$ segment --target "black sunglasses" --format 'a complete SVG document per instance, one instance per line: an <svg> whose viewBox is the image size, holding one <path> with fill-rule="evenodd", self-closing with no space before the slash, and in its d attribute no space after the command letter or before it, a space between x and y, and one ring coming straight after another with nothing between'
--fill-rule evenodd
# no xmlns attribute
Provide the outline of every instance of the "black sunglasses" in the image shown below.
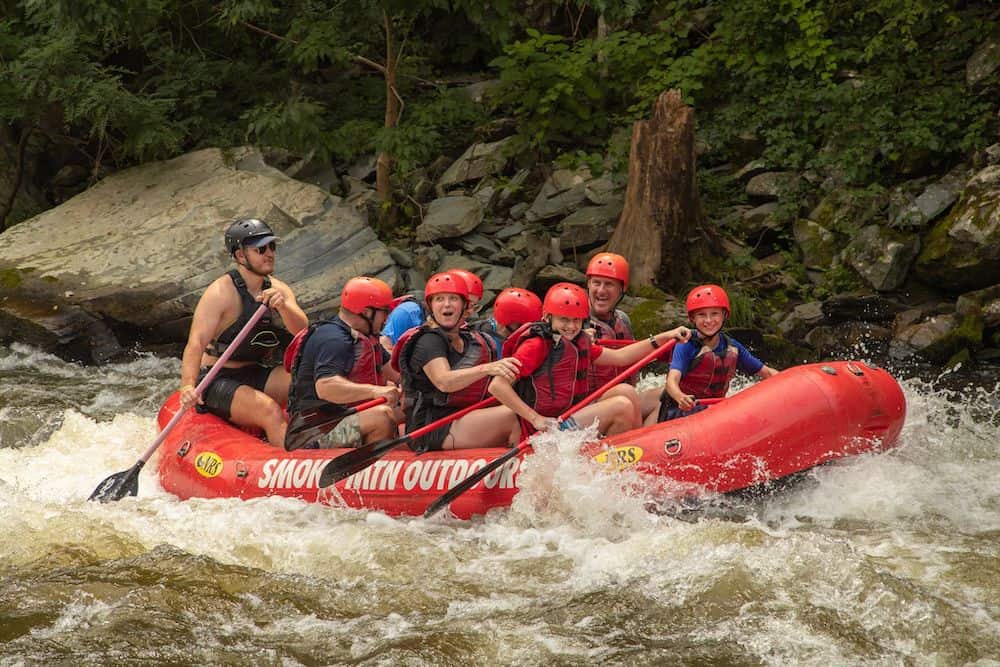
<svg viewBox="0 0 1000 667"><path fill-rule="evenodd" d="M272 241L264 245L255 247L256 251L261 255L264 255L268 250L272 251L276 251L276 241Z"/></svg>

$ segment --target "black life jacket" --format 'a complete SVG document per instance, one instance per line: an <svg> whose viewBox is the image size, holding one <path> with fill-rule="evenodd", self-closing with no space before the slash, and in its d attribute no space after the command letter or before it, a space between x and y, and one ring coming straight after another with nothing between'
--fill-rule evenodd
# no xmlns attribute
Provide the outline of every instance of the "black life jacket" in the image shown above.
<svg viewBox="0 0 1000 667"><path fill-rule="evenodd" d="M595 338L600 339L630 340L634 338L633 331L625 319L622 312L616 309L612 314L612 318L610 322L591 317L590 322L595 330ZM593 364L589 367L588 376L589 389L592 393L613 379L621 372L621 368L614 366L600 366ZM625 380L634 385L638 379L638 373Z"/></svg>
<svg viewBox="0 0 1000 667"><path fill-rule="evenodd" d="M415 343L424 335L436 335L442 337L450 349L451 343L447 335L440 328L425 325L406 331L393 348L391 366L401 374L404 398L404 408L407 430L411 431L485 398L491 377L485 377L456 392L448 393L440 391L421 370L413 368L411 362ZM460 334L464 343L464 349L459 360L451 365L452 369L468 368L495 360L494 347L480 331L461 329Z"/></svg>
<svg viewBox="0 0 1000 667"><path fill-rule="evenodd" d="M286 330L273 323L270 309L256 324L250 333L230 357L230 361L250 361L268 365L277 365L281 361L284 347L291 341L291 335ZM225 351L243 328L249 321L260 305L249 292L245 281L237 269L227 272L233 282L241 301L241 312L235 322L222 332L206 347L205 353L218 358ZM262 289L271 288L271 280L265 277Z"/></svg>
<svg viewBox="0 0 1000 667"><path fill-rule="evenodd" d="M359 333L353 343L354 363L347 377L349 381L361 384L385 385L382 373L383 349L375 336L367 336ZM288 408L290 415L308 408L314 407L315 402L330 403L317 398L313 401L307 401L302 397L308 394L314 394L316 389L304 386L306 380L300 377L300 365L309 339L318 328L324 326L341 326L332 320L328 320L311 325L297 334L293 342L293 346L297 341L295 358L291 360L291 380L289 390ZM352 406L360 404L363 400L347 404ZM315 384L315 375L311 382Z"/></svg>
<svg viewBox="0 0 1000 667"><path fill-rule="evenodd" d="M469 329L481 332L493 345L494 356L499 359L502 355L502 347L504 338L498 331L498 326L496 320L492 317L474 321L468 324Z"/></svg>
<svg viewBox="0 0 1000 667"><path fill-rule="evenodd" d="M561 336L557 343L552 329L545 321L523 324L505 340L503 348L505 358L512 356L521 342L532 337L539 337L544 340L549 351L544 361L529 377L521 378L514 383L514 388L519 397L541 415L547 417L557 417L587 396L587 376L590 338L581 332L573 342Z"/></svg>
<svg viewBox="0 0 1000 667"><path fill-rule="evenodd" d="M716 398L723 397L727 394L731 380L735 376L739 354L738 350L724 335L720 334L721 340L725 347L723 355L716 354L714 350L704 346L693 359L687 371L681 379L679 384L681 391L699 398Z"/></svg>

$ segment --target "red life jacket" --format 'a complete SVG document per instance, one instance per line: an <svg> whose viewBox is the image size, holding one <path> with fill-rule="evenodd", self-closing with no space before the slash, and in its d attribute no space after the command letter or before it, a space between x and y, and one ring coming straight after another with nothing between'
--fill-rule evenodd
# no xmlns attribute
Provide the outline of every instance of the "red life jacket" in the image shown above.
<svg viewBox="0 0 1000 667"><path fill-rule="evenodd" d="M720 356L705 345L693 359L687 371L682 377L679 384L681 391L699 398L716 398L723 397L727 394L731 380L735 376L739 354L738 350L724 335L720 334L721 340L726 346L724 354Z"/></svg>
<svg viewBox="0 0 1000 667"><path fill-rule="evenodd" d="M630 326L621 315L619 310L615 310L612 315L612 321L608 322L593 317L589 320L595 329L596 339L603 339L632 340L634 336ZM588 376L589 392L595 391L616 377L622 369L615 366L601 366L594 364L589 367ZM634 385L638 380L638 374L634 374L625 381Z"/></svg>
<svg viewBox="0 0 1000 667"><path fill-rule="evenodd" d="M349 381L360 384L386 385L382 375L382 347L376 336L366 336L359 333L353 343L354 363L347 377ZM288 404L290 413L298 412L298 369L307 340L317 328L331 322L325 321L311 325L297 333L290 344L284 358L284 366L291 374ZM351 406L360 404L365 401L358 401L347 404Z"/></svg>
<svg viewBox="0 0 1000 667"><path fill-rule="evenodd" d="M504 357L512 356L521 342L532 337L540 337L545 341L548 353L542 364L529 376L515 381L514 388L519 397L541 415L547 417L557 417L587 395L587 372L589 364L590 338L581 332L573 342L563 337L556 343L551 327L545 322L525 323L506 339L503 346Z"/></svg>
<svg viewBox="0 0 1000 667"><path fill-rule="evenodd" d="M421 336L430 334L442 337L450 348L451 343L446 334L439 328L424 325L409 330L403 334L394 346L390 364L402 375L405 398L405 406L415 405L419 402L438 408L449 408L444 414L450 413L452 408L462 408L477 402L485 398L490 378L486 376L455 392L447 393L439 391L420 369L413 369L410 364L415 343ZM482 333L474 330L460 329L460 335L464 343L464 348L461 356L457 362L451 365L452 369L468 368L490 362L494 360L493 348ZM407 418L408 428L410 420L408 413Z"/></svg>

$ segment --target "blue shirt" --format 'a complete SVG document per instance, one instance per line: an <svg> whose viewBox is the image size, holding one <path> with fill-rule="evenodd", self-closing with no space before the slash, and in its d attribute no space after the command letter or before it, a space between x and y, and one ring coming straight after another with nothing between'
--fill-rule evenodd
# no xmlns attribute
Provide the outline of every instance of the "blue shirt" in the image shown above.
<svg viewBox="0 0 1000 667"><path fill-rule="evenodd" d="M720 356L724 355L727 343L732 345L738 350L737 369L749 375L756 375L764 366L763 362L750 353L743 345L734 339L727 336L720 336L719 341L713 351ZM680 371L682 376L686 374L694 357L702 350L703 342L698 338L693 338L687 342L676 345L673 351L670 365L670 369Z"/></svg>
<svg viewBox="0 0 1000 667"><path fill-rule="evenodd" d="M405 332L411 328L419 326L423 323L425 317L420 304L414 301L405 301L391 311L380 334L388 337L394 345Z"/></svg>

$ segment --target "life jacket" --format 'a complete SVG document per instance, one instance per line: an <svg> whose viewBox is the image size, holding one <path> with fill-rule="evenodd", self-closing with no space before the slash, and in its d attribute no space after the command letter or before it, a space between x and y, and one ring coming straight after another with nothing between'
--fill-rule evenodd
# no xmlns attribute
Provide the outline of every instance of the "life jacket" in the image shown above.
<svg viewBox="0 0 1000 667"><path fill-rule="evenodd" d="M687 372L682 376L679 384L681 391L699 398L714 398L723 397L727 394L731 380L735 376L739 354L738 350L725 335L720 334L721 340L725 347L725 352L721 355L716 354L714 350L704 346L692 360Z"/></svg>
<svg viewBox="0 0 1000 667"><path fill-rule="evenodd" d="M557 342L550 326L544 322L523 324L504 341L503 351L505 357L513 355L520 343L532 337L542 337L549 351L543 363L528 377L521 378L514 383L514 388L519 397L541 415L547 417L557 417L586 396L587 375L590 341L589 337L581 332L573 342L561 336Z"/></svg>
<svg viewBox="0 0 1000 667"><path fill-rule="evenodd" d="M495 358L502 358L502 347L504 339L498 331L498 326L496 320L492 317L470 322L467 328L483 333L492 344Z"/></svg>
<svg viewBox="0 0 1000 667"><path fill-rule="evenodd" d="M281 358L284 346L290 341L291 337L287 330L277 326L272 321L269 309L256 324L249 335L245 338L229 359L233 361L247 361L256 362L266 365L276 365ZM260 305L249 292L245 281L237 269L227 272L236 287L241 303L241 312L235 322L222 332L205 349L205 353L218 358L225 351L243 328L249 321ZM271 288L271 280L265 277L262 289Z"/></svg>
<svg viewBox="0 0 1000 667"><path fill-rule="evenodd" d="M596 338L603 339L630 340L634 338L633 332L620 310L616 309L612 314L611 322L604 321L593 317L589 320L595 330ZM589 367L588 376L589 390L593 392L613 379L621 372L621 368L614 366L599 366L594 364ZM625 381L634 385L638 380L638 374L634 374Z"/></svg>
<svg viewBox="0 0 1000 667"><path fill-rule="evenodd" d="M411 362L415 343L424 335L438 335L451 347L447 334L438 328L424 325L409 330L403 334L394 347L390 363L402 376L404 398L403 405L408 430L412 430L485 398L490 378L485 377L458 391L447 393L438 390L420 369L412 369ZM465 344L460 360L451 365L452 369L468 368L493 361L495 357L492 346L482 332L461 328L460 335Z"/></svg>
<svg viewBox="0 0 1000 667"><path fill-rule="evenodd" d="M347 377L349 381L360 384L385 385L382 375L382 348L376 337L359 334L353 341L354 363ZM300 386L299 370L304 351L308 340L319 327L328 325L338 326L332 319L311 325L296 334L289 346L289 351L295 355L291 360L286 353L285 360L286 368L291 374L288 404L290 414L312 406L301 406L307 388ZM364 401L358 401L347 405L356 405Z"/></svg>

